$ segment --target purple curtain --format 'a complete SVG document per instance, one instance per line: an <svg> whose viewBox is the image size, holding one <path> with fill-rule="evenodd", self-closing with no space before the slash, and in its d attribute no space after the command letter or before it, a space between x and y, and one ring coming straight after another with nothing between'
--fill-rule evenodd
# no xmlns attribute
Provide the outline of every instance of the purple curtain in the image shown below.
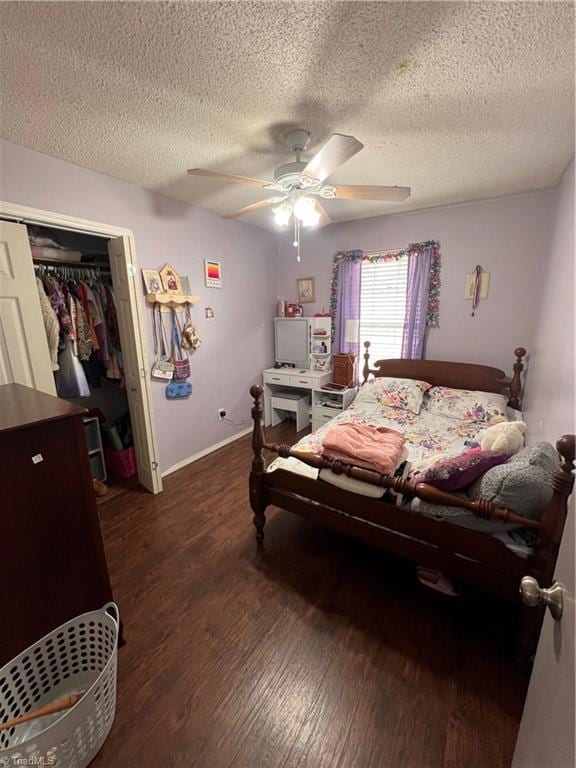
<svg viewBox="0 0 576 768"><path fill-rule="evenodd" d="M402 358L419 359L423 357L426 332L426 320L429 291L431 258L434 245L418 251L410 250L408 257L408 271L406 309L402 348Z"/></svg>
<svg viewBox="0 0 576 768"><path fill-rule="evenodd" d="M357 252L360 257L349 260L344 260L339 263L337 277L337 297L336 312L334 320L334 343L333 352L356 355L358 363L359 349L359 338L353 343L345 342L346 320L360 320L360 297L362 264L361 253ZM358 364L356 364L356 378L357 379Z"/></svg>

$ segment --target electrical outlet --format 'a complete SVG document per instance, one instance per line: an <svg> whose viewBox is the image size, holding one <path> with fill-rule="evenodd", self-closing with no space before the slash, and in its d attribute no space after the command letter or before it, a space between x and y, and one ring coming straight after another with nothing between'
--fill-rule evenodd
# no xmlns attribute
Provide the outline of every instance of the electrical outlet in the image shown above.
<svg viewBox="0 0 576 768"><path fill-rule="evenodd" d="M218 415L219 421L222 421L226 416L226 411L224 408L220 408L218 411Z"/></svg>

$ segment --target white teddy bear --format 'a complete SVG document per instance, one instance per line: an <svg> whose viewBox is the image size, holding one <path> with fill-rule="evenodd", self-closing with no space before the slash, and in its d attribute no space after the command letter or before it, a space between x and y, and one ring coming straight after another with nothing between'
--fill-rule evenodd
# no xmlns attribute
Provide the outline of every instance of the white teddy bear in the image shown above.
<svg viewBox="0 0 576 768"><path fill-rule="evenodd" d="M475 439L480 445L483 450L492 450L505 453L511 456L521 449L524 444L524 433L526 432L527 426L523 421L515 421L509 422L502 416L495 416L490 421L490 426L482 430L476 434Z"/></svg>

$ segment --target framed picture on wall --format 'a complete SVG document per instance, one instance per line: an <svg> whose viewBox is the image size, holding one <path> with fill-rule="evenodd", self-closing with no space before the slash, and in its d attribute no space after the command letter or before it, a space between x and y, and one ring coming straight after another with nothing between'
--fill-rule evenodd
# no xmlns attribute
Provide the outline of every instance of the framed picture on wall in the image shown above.
<svg viewBox="0 0 576 768"><path fill-rule="evenodd" d="M299 304L308 303L315 303L315 277L307 277L303 278L297 279L297 300Z"/></svg>
<svg viewBox="0 0 576 768"><path fill-rule="evenodd" d="M148 294L163 293L164 290L159 272L157 270L145 269L141 269L145 292Z"/></svg>
<svg viewBox="0 0 576 768"><path fill-rule="evenodd" d="M160 275L165 292L170 293L182 293L181 279L177 272L170 264L166 264L160 271Z"/></svg>
<svg viewBox="0 0 576 768"><path fill-rule="evenodd" d="M221 262L209 260L204 260L205 268L205 279L206 287L217 288L222 288Z"/></svg>

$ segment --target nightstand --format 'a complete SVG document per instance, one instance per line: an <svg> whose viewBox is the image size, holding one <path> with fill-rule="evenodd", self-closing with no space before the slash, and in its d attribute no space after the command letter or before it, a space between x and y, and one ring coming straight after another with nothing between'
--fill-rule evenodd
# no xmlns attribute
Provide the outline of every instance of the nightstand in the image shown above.
<svg viewBox="0 0 576 768"><path fill-rule="evenodd" d="M353 402L357 392L356 386L339 391L325 390L313 390L312 395L312 430L315 431L331 419L348 408Z"/></svg>

